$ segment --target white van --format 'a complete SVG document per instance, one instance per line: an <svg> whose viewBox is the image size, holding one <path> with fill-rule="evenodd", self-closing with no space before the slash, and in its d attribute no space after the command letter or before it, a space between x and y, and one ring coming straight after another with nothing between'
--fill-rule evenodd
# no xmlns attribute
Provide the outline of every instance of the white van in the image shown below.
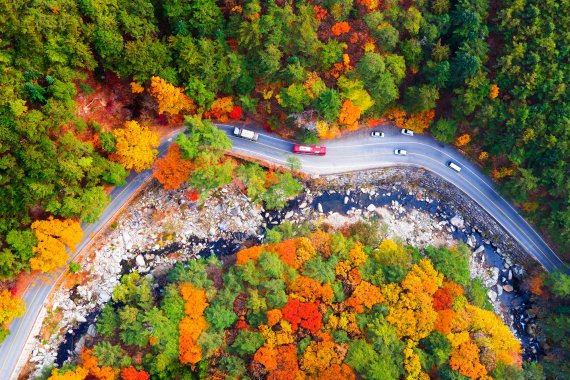
<svg viewBox="0 0 570 380"><path fill-rule="evenodd" d="M453 170L457 172L459 172L461 171L461 167L456 164L455 163L450 161L451 162L448 162L447 166Z"/></svg>
<svg viewBox="0 0 570 380"><path fill-rule="evenodd" d="M241 128L235 127L233 133L235 136L239 137L253 141L257 141L259 136L256 132Z"/></svg>

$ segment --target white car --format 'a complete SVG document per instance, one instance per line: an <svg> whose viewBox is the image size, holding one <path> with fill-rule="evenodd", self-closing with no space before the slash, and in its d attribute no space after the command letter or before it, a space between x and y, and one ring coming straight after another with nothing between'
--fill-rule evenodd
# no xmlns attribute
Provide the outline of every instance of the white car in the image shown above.
<svg viewBox="0 0 570 380"><path fill-rule="evenodd" d="M448 162L447 166L453 170L459 173L461 171L461 167L453 162L449 161L451 162Z"/></svg>
<svg viewBox="0 0 570 380"><path fill-rule="evenodd" d="M376 131L372 131L374 132L371 132L371 137L381 137L381 138L385 136L383 132Z"/></svg>
<svg viewBox="0 0 570 380"><path fill-rule="evenodd" d="M395 155L407 155L407 151L402 149L395 149L394 152Z"/></svg>
<svg viewBox="0 0 570 380"><path fill-rule="evenodd" d="M414 135L414 132L412 130L406 129L402 129L401 132L403 135L412 136Z"/></svg>

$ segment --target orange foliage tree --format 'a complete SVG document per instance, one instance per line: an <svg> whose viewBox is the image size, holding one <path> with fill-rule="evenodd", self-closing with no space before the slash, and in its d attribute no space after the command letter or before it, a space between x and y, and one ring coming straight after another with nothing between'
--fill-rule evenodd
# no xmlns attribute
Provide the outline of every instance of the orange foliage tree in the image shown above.
<svg viewBox="0 0 570 380"><path fill-rule="evenodd" d="M315 302L317 299L329 304L331 303L334 296L333 288L328 284L321 284L320 282L305 276L299 275L294 280L289 287L290 297L298 299L304 302Z"/></svg>
<svg viewBox="0 0 570 380"><path fill-rule="evenodd" d="M211 107L209 111L205 113L205 117L210 118L217 119L224 122L228 120L228 117L234 108L233 101L231 97L221 97L223 98L218 98L213 102Z"/></svg>
<svg viewBox="0 0 570 380"><path fill-rule="evenodd" d="M383 302L383 297L379 288L366 281L361 281L356 287L353 292L350 298L347 299L345 303L347 306L352 307L359 313L363 313L363 305L370 309L376 304Z"/></svg>
<svg viewBox="0 0 570 380"><path fill-rule="evenodd" d="M142 126L135 120L125 122L123 128L116 129L112 132L116 140L116 152L109 157L119 163L129 170L133 169L138 172L147 169L151 167L158 152L155 148L159 145L159 137L157 133L146 127Z"/></svg>
<svg viewBox="0 0 570 380"><path fill-rule="evenodd" d="M78 221L69 219L61 220L55 219L51 216L46 220L39 220L34 222L31 227L38 241L37 245L33 249L35 256L30 259L30 266L32 270L37 270L43 272L50 272L64 265L69 257L66 251L66 246L74 253L76 245L80 242L83 237L83 232Z"/></svg>
<svg viewBox="0 0 570 380"><path fill-rule="evenodd" d="M452 351L449 363L452 369L457 370L463 375L473 379L478 379L484 377L487 373L486 368L479 362L479 348L470 340L461 344Z"/></svg>
<svg viewBox="0 0 570 380"><path fill-rule="evenodd" d="M152 76L150 87L148 91L155 99L158 105L158 114L167 113L171 115L176 115L183 111L194 111L195 106L191 99L179 88L176 87L157 76Z"/></svg>
<svg viewBox="0 0 570 380"><path fill-rule="evenodd" d="M388 119L392 121L395 125L401 128L409 129L417 133L424 133L427 128L429 128L435 116L435 110L429 110L412 114L409 114L399 108L393 108L388 110L387 110L384 116Z"/></svg>
<svg viewBox="0 0 570 380"><path fill-rule="evenodd" d="M347 23L349 22L336 22L331 28L331 32L334 36L338 36L342 34L347 33L351 29L349 24Z"/></svg>
<svg viewBox="0 0 570 380"><path fill-rule="evenodd" d="M491 89L489 95L489 96L491 99L495 99L499 94L499 88L497 84L493 84L491 85Z"/></svg>
<svg viewBox="0 0 570 380"><path fill-rule="evenodd" d="M202 349L198 343L198 339L201 333L207 329L208 325L203 313L208 305L204 290L194 288L188 284L184 284L180 286L180 292L182 297L185 302L185 311L186 317L181 320L179 324L179 350L180 354L179 358L182 363L189 364L195 364L202 359Z"/></svg>
<svg viewBox="0 0 570 380"><path fill-rule="evenodd" d="M265 345L260 347L255 354L253 359L264 366L266 370L271 371L277 369L277 354L276 350L272 347L267 347L269 346Z"/></svg>
<svg viewBox="0 0 570 380"><path fill-rule="evenodd" d="M100 367L98 363L98 359L92 353L92 349L84 350L81 356L81 362L83 367L88 371L90 375L100 380L115 380L120 370L115 369L110 366L106 366Z"/></svg>
<svg viewBox="0 0 570 380"><path fill-rule="evenodd" d="M268 380L277 380L296 379L299 372L299 366L297 356L297 348L295 344L290 344L277 347L277 357L280 359L277 363L277 368L269 373Z"/></svg>
<svg viewBox="0 0 570 380"><path fill-rule="evenodd" d="M192 166L191 162L184 159L181 154L179 144L172 144L169 148L167 155L157 160L154 167L153 176L168 190L174 190L179 188L181 184L185 182L189 177L192 171Z"/></svg>
<svg viewBox="0 0 570 380"><path fill-rule="evenodd" d="M454 143L455 145L459 147L467 145L471 140L471 138L469 134L464 134L460 136L459 136Z"/></svg>
<svg viewBox="0 0 570 380"><path fill-rule="evenodd" d="M350 130L356 130L358 127L358 121L361 114L361 110L356 106L352 103L350 99L347 99L343 104L340 111L338 123L343 126Z"/></svg>

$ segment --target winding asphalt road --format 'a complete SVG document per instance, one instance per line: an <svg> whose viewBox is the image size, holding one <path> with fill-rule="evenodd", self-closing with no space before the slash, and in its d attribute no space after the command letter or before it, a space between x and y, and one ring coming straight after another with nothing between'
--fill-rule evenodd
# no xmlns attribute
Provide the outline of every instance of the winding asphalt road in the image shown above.
<svg viewBox="0 0 570 380"><path fill-rule="evenodd" d="M518 214L516 210L495 191L492 182L453 147L444 145L425 135L405 136L400 133L400 129L392 127L375 128L386 133L384 138L370 138L370 129L355 132L322 144L327 147L327 156L297 156L302 162L302 171L312 174L333 174L374 168L406 165L424 168L438 175L460 189L490 214L533 257L548 271L567 268L536 231ZM50 279L36 279L25 292L24 299L27 305L27 311L23 317L15 320L10 327L12 332L0 346L0 379L9 379L18 377L14 373L20 356L28 339L35 321L43 305L54 285L54 280L62 273L57 273ZM286 165L287 159L291 154L293 143L267 134L260 130L260 135L257 142L236 138L231 133L233 126L220 124L219 128L225 130L233 141L233 151L242 155L263 160L272 163ZM92 235L96 233L113 218L120 208L152 174L150 169L139 174L129 176L127 185L116 188L110 193L112 200L97 223L84 226L86 237L78 247L78 253L90 242ZM176 131L171 138L162 142L159 150L163 154L174 138ZM450 161L457 163L462 169L460 173L451 170L447 165ZM408 151L406 156L394 156L394 149L404 149Z"/></svg>

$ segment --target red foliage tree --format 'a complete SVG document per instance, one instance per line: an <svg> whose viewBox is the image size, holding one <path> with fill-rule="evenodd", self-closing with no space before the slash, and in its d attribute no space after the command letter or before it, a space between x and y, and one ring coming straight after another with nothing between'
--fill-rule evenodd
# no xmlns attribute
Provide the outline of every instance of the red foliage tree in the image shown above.
<svg viewBox="0 0 570 380"><path fill-rule="evenodd" d="M452 296L448 288L439 288L436 292L433 297L433 308L437 311L451 308L453 301Z"/></svg>
<svg viewBox="0 0 570 380"><path fill-rule="evenodd" d="M290 299L282 309L283 319L291 323L293 330L297 330L299 326L300 326L314 333L318 332L322 326L322 317L319 311L318 304L319 306L319 301L312 303L305 303L301 302L297 299Z"/></svg>
<svg viewBox="0 0 570 380"><path fill-rule="evenodd" d="M185 197L191 201L194 202L198 200L199 198L199 194L197 190L193 189L185 192Z"/></svg>
<svg viewBox="0 0 570 380"><path fill-rule="evenodd" d="M230 113L230 118L234 120L240 120L243 115L243 111L241 107L237 106L235 106L233 110Z"/></svg>
<svg viewBox="0 0 570 380"><path fill-rule="evenodd" d="M142 370L138 371L133 366L129 366L131 367L124 368L121 373L121 376L122 380L149 380L150 376L146 371Z"/></svg>

